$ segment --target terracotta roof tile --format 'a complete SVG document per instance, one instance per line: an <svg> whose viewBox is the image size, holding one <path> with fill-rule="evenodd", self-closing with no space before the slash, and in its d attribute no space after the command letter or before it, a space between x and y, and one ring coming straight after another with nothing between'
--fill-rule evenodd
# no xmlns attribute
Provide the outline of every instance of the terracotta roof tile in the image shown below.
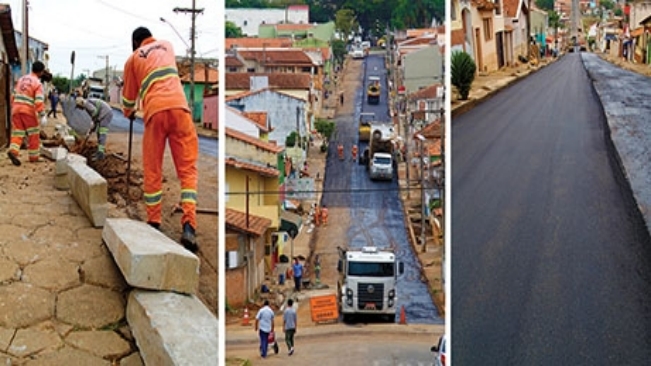
<svg viewBox="0 0 651 366"><path fill-rule="evenodd" d="M443 31L441 32L440 27L436 28L430 28L408 29L407 32L407 38L414 38L429 34L437 34L442 33L443 35L445 31L443 26Z"/></svg>
<svg viewBox="0 0 651 366"><path fill-rule="evenodd" d="M429 99L433 99L437 97L437 89L443 85L440 84L434 84L429 86L412 93L407 97L411 100Z"/></svg>
<svg viewBox="0 0 651 366"><path fill-rule="evenodd" d="M195 83L207 83L211 84L214 83L218 83L218 79L219 75L218 70L214 68L208 67L208 78L206 81L206 67L201 64L195 64ZM182 82L190 82L190 73L189 67L181 66L179 70Z"/></svg>
<svg viewBox="0 0 651 366"><path fill-rule="evenodd" d="M258 173L261 175L269 177L277 177L280 175L280 171L275 168L271 168L263 166L248 162L240 161L232 157L228 157L230 158L225 159L225 165L240 169L246 170Z"/></svg>
<svg viewBox="0 0 651 366"><path fill-rule="evenodd" d="M266 76L268 79L268 83L269 89L310 89L312 79L310 75L306 74L278 73L226 73L225 77L226 81L226 90L232 90L243 89L248 90L250 87L250 77L255 76Z"/></svg>
<svg viewBox="0 0 651 366"><path fill-rule="evenodd" d="M313 61L304 51L295 49L276 49L274 50L237 50L238 54L245 60L253 60L257 62L264 62L265 65L272 65L313 66Z"/></svg>
<svg viewBox="0 0 651 366"><path fill-rule="evenodd" d="M225 131L226 136L248 143L266 151L274 153L278 153L283 152L284 148L261 140L226 126Z"/></svg>
<svg viewBox="0 0 651 366"><path fill-rule="evenodd" d="M507 17L514 18L517 14L518 7L520 4L520 0L503 0L503 6L504 12Z"/></svg>
<svg viewBox="0 0 651 366"><path fill-rule="evenodd" d="M285 38L256 38L248 37L246 38L226 38L225 42L227 50L234 48L251 48L249 47L258 48L266 47L283 48L290 48L293 44L291 39Z"/></svg>
<svg viewBox="0 0 651 366"><path fill-rule="evenodd" d="M244 63L242 62L236 57L232 55L226 55L225 59L225 63L226 67L239 67L244 66Z"/></svg>
<svg viewBox="0 0 651 366"><path fill-rule="evenodd" d="M258 112L243 112L242 114L247 118L254 122L260 129L266 132L268 132L267 121L267 112L260 111Z"/></svg>
<svg viewBox="0 0 651 366"><path fill-rule="evenodd" d="M414 137L419 134L428 139L436 139L440 138L441 134L441 122L440 120L436 120L415 133L414 132Z"/></svg>
<svg viewBox="0 0 651 366"><path fill-rule="evenodd" d="M276 24L275 26L277 30L287 31L292 30L307 30L313 28L314 26L310 24L293 24L289 23L287 24Z"/></svg>
<svg viewBox="0 0 651 366"><path fill-rule="evenodd" d="M253 91L245 91L225 98L225 102L241 99L257 94L261 93L265 91L269 91L288 97L301 101L305 101L302 99L296 96L290 94L284 93L278 91L274 91L269 88L263 88L265 89L261 89Z"/></svg>
<svg viewBox="0 0 651 366"><path fill-rule="evenodd" d="M272 223L271 219L249 214L248 217L248 227L247 224L247 214L243 212L229 208L225 208L225 218L226 228L246 233L258 237L262 236Z"/></svg>

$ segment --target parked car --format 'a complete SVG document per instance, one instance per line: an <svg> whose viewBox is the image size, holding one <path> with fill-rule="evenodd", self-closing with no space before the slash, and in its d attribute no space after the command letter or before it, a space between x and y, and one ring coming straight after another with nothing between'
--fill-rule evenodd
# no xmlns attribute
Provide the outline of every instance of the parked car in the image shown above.
<svg viewBox="0 0 651 366"><path fill-rule="evenodd" d="M434 362L434 366L446 366L447 350L447 340L445 334L439 338L437 345L431 347L431 351L435 354Z"/></svg>

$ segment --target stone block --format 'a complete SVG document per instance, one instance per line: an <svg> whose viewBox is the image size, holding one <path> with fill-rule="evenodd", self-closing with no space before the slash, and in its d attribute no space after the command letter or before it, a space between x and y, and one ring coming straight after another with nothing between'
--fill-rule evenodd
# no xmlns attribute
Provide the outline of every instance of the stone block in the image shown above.
<svg viewBox="0 0 651 366"><path fill-rule="evenodd" d="M68 151L64 148L60 147L54 147L50 148L46 147L41 147L41 155L51 160L57 161L60 160L64 159L67 155Z"/></svg>
<svg viewBox="0 0 651 366"><path fill-rule="evenodd" d="M68 165L67 180L73 196L81 209L90 220L93 227L103 227L108 212L107 189L107 181L98 173L87 165L74 162Z"/></svg>
<svg viewBox="0 0 651 366"><path fill-rule="evenodd" d="M136 341L141 357L146 365L217 365L219 360L218 349L218 322L216 318L196 296L179 294L170 292L154 292L139 290L133 290L129 297L126 317Z"/></svg>
<svg viewBox="0 0 651 366"><path fill-rule="evenodd" d="M67 153L64 159L56 160L55 167L55 188L61 190L65 190L69 189L69 187L67 175L70 164L75 163L79 163L86 164L87 160L86 158L80 155L72 153Z"/></svg>
<svg viewBox="0 0 651 366"><path fill-rule="evenodd" d="M128 283L134 287L157 290L173 291L182 293L195 294L198 287L199 275L199 258L157 230L142 222L124 218L111 218L107 219L102 234L102 238L111 252L114 259Z"/></svg>

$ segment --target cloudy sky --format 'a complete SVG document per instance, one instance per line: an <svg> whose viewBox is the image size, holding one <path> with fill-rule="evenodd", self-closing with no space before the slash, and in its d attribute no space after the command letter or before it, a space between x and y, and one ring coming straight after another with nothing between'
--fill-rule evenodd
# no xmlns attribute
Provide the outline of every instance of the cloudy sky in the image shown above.
<svg viewBox="0 0 651 366"><path fill-rule="evenodd" d="M28 20L29 36L49 44L49 67L53 74L60 74L69 77L71 72L70 56L73 49L76 54L75 75L104 68L106 64L105 56L109 55L109 66L121 71L126 60L131 53L131 35L133 30L139 26L144 26L150 29L155 38L168 40L173 43L177 55L184 56L190 44L191 13L174 13L173 8L192 8L192 0L29 0ZM196 57L217 58L220 50L220 26L224 20L223 11L219 10L224 2L215 0L196 0L196 8L205 10L196 16ZM4 0L11 5L14 29L23 30L23 0ZM162 16L168 23L160 21Z"/></svg>

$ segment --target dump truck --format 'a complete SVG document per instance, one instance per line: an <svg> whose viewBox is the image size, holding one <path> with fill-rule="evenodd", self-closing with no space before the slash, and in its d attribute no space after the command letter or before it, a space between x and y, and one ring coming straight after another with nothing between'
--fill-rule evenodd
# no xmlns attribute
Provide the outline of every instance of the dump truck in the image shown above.
<svg viewBox="0 0 651 366"><path fill-rule="evenodd" d="M337 267L338 273L337 294L340 311L345 322L349 320L355 315L364 314L378 315L395 317L396 313L398 295L397 290L397 276L404 273L404 263L398 261L392 250L382 249L370 246L359 249L352 250L338 247L339 257Z"/></svg>
<svg viewBox="0 0 651 366"><path fill-rule="evenodd" d="M82 94L84 98L93 98L105 100L105 94L104 92L105 90L103 83L103 79L92 77L88 77L82 84Z"/></svg>
<svg viewBox="0 0 651 366"><path fill-rule="evenodd" d="M394 153L397 136L391 123L376 123L371 125L371 135L369 143L363 152L360 160L360 164L365 164L367 168L371 180L392 180L394 175Z"/></svg>
<svg viewBox="0 0 651 366"><path fill-rule="evenodd" d="M359 133L358 142L367 142L370 140L371 130L371 125L375 120L375 113L361 112L359 120Z"/></svg>
<svg viewBox="0 0 651 366"><path fill-rule="evenodd" d="M377 76L369 76L369 83L367 89L367 98L368 104L372 104L376 105L379 104L380 98L381 89L380 84L380 78Z"/></svg>

